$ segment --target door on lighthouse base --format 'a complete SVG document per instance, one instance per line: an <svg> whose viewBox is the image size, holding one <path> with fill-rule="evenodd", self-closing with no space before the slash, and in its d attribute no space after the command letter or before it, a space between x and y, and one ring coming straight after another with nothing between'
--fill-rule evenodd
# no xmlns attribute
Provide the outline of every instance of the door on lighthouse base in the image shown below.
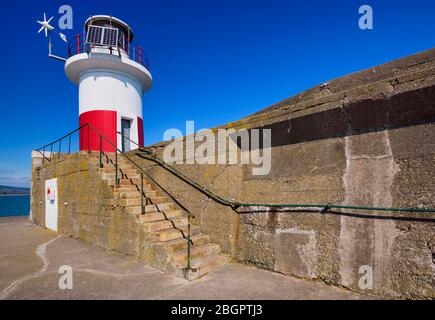
<svg viewBox="0 0 435 320"><path fill-rule="evenodd" d="M121 124L122 144L122 150L123 152L127 152L131 150L130 146L130 142L131 120L122 118L121 120Z"/></svg>
<svg viewBox="0 0 435 320"><path fill-rule="evenodd" d="M57 231L58 219L58 199L57 178L52 179L45 181L45 227L54 231Z"/></svg>

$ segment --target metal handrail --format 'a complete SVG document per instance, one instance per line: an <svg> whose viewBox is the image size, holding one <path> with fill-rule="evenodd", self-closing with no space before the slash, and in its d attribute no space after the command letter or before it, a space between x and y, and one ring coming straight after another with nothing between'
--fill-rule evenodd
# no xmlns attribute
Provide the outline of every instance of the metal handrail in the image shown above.
<svg viewBox="0 0 435 320"><path fill-rule="evenodd" d="M79 127L79 128L72 131L60 138L48 144L35 150L36 151L42 154L43 158L43 164L45 159L46 160L50 162L51 162L52 158L52 152L54 144L58 143L59 142L60 143L59 147L58 158L60 157L61 141L68 137L69 138L68 143L68 154L72 153L71 152L71 136L75 133L79 131L86 126L88 125L86 124L83 125ZM45 149L47 148L50 147L50 158L46 157L45 154Z"/></svg>
<svg viewBox="0 0 435 320"><path fill-rule="evenodd" d="M326 204L281 204L259 203L248 203L234 202L223 198L215 194L211 191L189 178L159 158L155 155L149 156L148 152L146 156L139 153L137 155L157 163L195 188L207 195L212 199L222 204L236 209L240 207L268 207L277 208L281 207L296 208L316 208L321 209L321 213L325 213L330 209L346 209L357 210L380 211L403 212L418 212L435 213L435 208L429 208L407 207L409 208L385 207L357 206L351 205L338 205L330 203Z"/></svg>
<svg viewBox="0 0 435 320"><path fill-rule="evenodd" d="M127 137L123 137L136 144L142 153L136 153L136 155L156 163L162 167L212 199L221 204L232 207L233 209L237 209L241 207L252 207L289 208L314 208L321 209L320 212L325 213L331 209L345 209L356 210L379 211L404 212L408 212L435 213L435 208L426 208L410 207L406 208L402 207L377 207L365 206L343 205L338 205L330 203L324 204L291 204L247 203L235 202L224 198L215 194L210 190L183 174L176 169L159 158L148 148L145 148L141 146Z"/></svg>
<svg viewBox="0 0 435 320"><path fill-rule="evenodd" d="M143 175L145 174L149 180L150 180L155 184L179 206L183 210L187 213L188 225L188 233L186 237L184 231L176 227L176 225L170 220L173 227L181 232L183 238L187 240L187 270L191 270L191 246L193 242L191 239L191 218L195 216L168 191L164 188L142 168L122 151L111 141L90 124L84 124L77 129L54 141L36 150L41 153L40 149L44 150L42 154L45 159L45 148L50 147L52 149L54 144L61 141L67 137L69 137L69 145L71 142L71 135L80 130L86 127L88 128L88 152L90 152L89 143L89 128L93 130L99 137L99 167L103 169L103 163L102 156L104 155L111 161L115 168L115 186L118 187L119 185L118 172L119 168L118 163L118 153L119 153L131 162L141 173L141 210L142 214L145 214L143 199L144 196L147 204L149 200L153 206L152 200L147 197L143 187ZM102 148L103 140L104 140L115 149L115 163L103 152ZM155 204L156 209L160 212L167 218L166 214L160 211L157 204ZM51 159L52 151L50 154L50 159L46 158L51 162L52 158ZM68 150L70 155L70 144ZM122 178L124 174L121 170ZM60 150L59 155L60 157Z"/></svg>
<svg viewBox="0 0 435 320"><path fill-rule="evenodd" d="M111 52L119 52L119 50L128 55L129 59L136 62L140 64L150 71L150 60L148 56L141 46L128 44L123 46L115 47L109 47L106 45L98 45L87 43L86 40L85 34L78 34L69 41L68 48L68 58L81 53L89 53L94 48L108 48Z"/></svg>

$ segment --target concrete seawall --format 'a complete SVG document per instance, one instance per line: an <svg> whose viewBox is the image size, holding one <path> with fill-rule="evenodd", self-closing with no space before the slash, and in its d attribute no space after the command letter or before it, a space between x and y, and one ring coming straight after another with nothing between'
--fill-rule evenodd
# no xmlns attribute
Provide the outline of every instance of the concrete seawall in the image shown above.
<svg viewBox="0 0 435 320"><path fill-rule="evenodd" d="M236 129L272 129L272 164L270 173L265 176L253 176L251 165L174 165L179 171L221 196L231 200L250 203L328 203L385 207L435 207L435 62L435 49L379 66L332 81L326 85L318 86L239 121L220 127ZM435 226L432 214L403 213L399 219L395 213L343 210L323 215L316 212L296 210L283 212L254 208L238 215L232 209L219 204L151 162L140 160L153 176L196 215L196 223L229 253L238 260L266 269L306 278L317 279L359 291L360 266L370 266L373 270L373 293L385 296L393 296L434 298L434 245ZM167 143L150 146L161 156ZM421 217L430 218L422 222Z"/></svg>

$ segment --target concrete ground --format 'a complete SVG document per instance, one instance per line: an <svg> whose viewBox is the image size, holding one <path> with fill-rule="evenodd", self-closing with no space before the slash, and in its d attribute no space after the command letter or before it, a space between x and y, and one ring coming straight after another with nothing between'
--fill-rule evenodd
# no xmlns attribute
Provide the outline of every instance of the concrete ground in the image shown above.
<svg viewBox="0 0 435 320"><path fill-rule="evenodd" d="M305 281L239 264L230 264L198 280L190 282L172 275L165 274L158 270L137 262L128 257L105 251L77 240L63 237L39 227L29 226L27 217L13 217L9 218L0 218L0 299L193 299L251 299L255 300L278 299L365 299L369 297L311 281ZM58 273L59 267L65 265L71 266L73 271L73 289L60 290L59 283L62 274Z"/></svg>

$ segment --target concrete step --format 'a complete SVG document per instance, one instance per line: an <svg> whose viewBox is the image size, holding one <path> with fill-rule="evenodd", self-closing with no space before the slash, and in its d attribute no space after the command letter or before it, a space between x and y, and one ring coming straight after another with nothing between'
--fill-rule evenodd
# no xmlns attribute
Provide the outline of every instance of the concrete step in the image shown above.
<svg viewBox="0 0 435 320"><path fill-rule="evenodd" d="M126 190L122 188L120 189L122 190L116 190L114 191L115 195L116 198L121 199L139 199L140 201L141 196L141 192L135 188L130 188ZM167 201L166 197L156 196L157 195L157 191L149 191L145 190L145 196L147 196L151 202L151 203L155 204L166 203Z"/></svg>
<svg viewBox="0 0 435 320"><path fill-rule="evenodd" d="M140 205L135 205L137 206L127 206L126 208L127 212L128 212L133 215L142 215L142 209ZM152 212L156 209L155 208L154 206L145 206L145 214Z"/></svg>
<svg viewBox="0 0 435 320"><path fill-rule="evenodd" d="M88 164L88 168L93 169L99 169L97 170L101 169L100 166L99 161L88 161L87 166Z"/></svg>
<svg viewBox="0 0 435 320"><path fill-rule="evenodd" d="M122 160L118 158L118 168L133 168L131 162L127 160ZM114 159L110 161L106 161L108 160L104 157L102 162L104 167L113 167L116 163ZM99 164L99 161L98 162Z"/></svg>
<svg viewBox="0 0 435 320"><path fill-rule="evenodd" d="M132 191L138 191L138 193L140 189L135 185L119 185L119 187L113 186L112 185L114 192L120 192L118 193Z"/></svg>
<svg viewBox="0 0 435 320"><path fill-rule="evenodd" d="M136 185L140 187L141 183L141 179L140 178L138 179L120 179L119 182L120 185ZM150 189L152 188L151 184L147 183L145 179L144 180L144 188L146 187Z"/></svg>
<svg viewBox="0 0 435 320"><path fill-rule="evenodd" d="M153 222L156 221L160 221L174 218L183 217L185 213L181 210L168 210L170 211L158 212L152 212L142 215L138 216L139 220L143 223Z"/></svg>
<svg viewBox="0 0 435 320"><path fill-rule="evenodd" d="M186 251L187 249L187 240L183 238L182 239L178 239L167 241L163 243L165 246L167 251L171 254L182 251ZM201 233L196 235L191 236L191 241L192 239L193 244L191 244L191 248L197 247L205 244L210 243L210 236Z"/></svg>
<svg viewBox="0 0 435 320"><path fill-rule="evenodd" d="M98 171L101 173L115 173L115 169L114 166L111 165L107 166L106 164L106 166L102 168L98 168ZM119 168L118 172L121 176L122 173L127 174L136 174L138 173L137 170L130 168Z"/></svg>
<svg viewBox="0 0 435 320"><path fill-rule="evenodd" d="M130 207L125 206L125 210L129 213L136 216L142 216L142 209L139 202L139 204L137 207L137 205ZM128 200L129 201L133 199L124 199L120 201ZM146 206L145 209L146 211ZM136 200L135 198L134 200ZM145 204L145 201L144 202Z"/></svg>
<svg viewBox="0 0 435 320"><path fill-rule="evenodd" d="M140 192L136 190L137 191L125 191L119 192L115 191L115 196L120 199L136 199L136 198L140 200L141 198L141 194Z"/></svg>
<svg viewBox="0 0 435 320"><path fill-rule="evenodd" d="M174 204L170 202L164 202L166 203L162 203L148 206L150 207L150 211L168 211L176 209ZM155 210L152 210L153 209Z"/></svg>
<svg viewBox="0 0 435 320"><path fill-rule="evenodd" d="M220 253L220 246L216 244L212 243L208 243L203 245L192 247L190 253L191 259L197 261L200 259L205 259L213 257ZM172 261L173 265L177 268L187 266L187 260L188 258L187 251L183 250L184 251L176 252L172 257Z"/></svg>
<svg viewBox="0 0 435 320"><path fill-rule="evenodd" d="M131 161L130 161L122 155L123 154L118 153L118 163L125 163L129 165L131 164ZM115 153L109 154L107 153L103 155L103 160L106 161L109 159L110 160L114 162L115 162L116 158ZM99 155L98 152L96 156L97 157L93 156L97 159L99 159Z"/></svg>
<svg viewBox="0 0 435 320"><path fill-rule="evenodd" d="M222 267L230 261L229 257L222 255L216 255L216 256L204 259L200 259L192 261L191 266L191 270L187 271L184 275L186 279L191 280L197 279L201 277Z"/></svg>
<svg viewBox="0 0 435 320"><path fill-rule="evenodd" d="M123 172L118 171L118 178L121 179L139 179L141 178L140 173L134 172L124 172L124 174L121 173ZM144 178L144 183L146 183L146 181Z"/></svg>
<svg viewBox="0 0 435 320"><path fill-rule="evenodd" d="M113 186L113 190L116 194L117 198L124 199L135 199L136 197L131 198L127 197L128 198L122 198L121 195L123 193L133 192L137 193L137 198L141 199L140 198L140 194L141 194L139 186L132 185L128 186L127 185L121 186L117 187ZM144 188L144 192L145 196L150 198L151 199L155 197L159 197L160 193L156 190L153 190Z"/></svg>
<svg viewBox="0 0 435 320"><path fill-rule="evenodd" d="M153 233L157 236L157 240L161 242L170 241L170 240L179 239L183 238L183 232L186 237L187 237L188 233L187 228L187 226L183 227L180 227L181 231L173 228L172 229L160 230ZM200 233L200 228L197 226L191 226L191 236L195 235Z"/></svg>
<svg viewBox="0 0 435 320"><path fill-rule="evenodd" d="M147 208L146 212L165 211L171 210L175 210L176 209L174 204L170 202L164 202L166 203L162 203L155 205L148 205L146 206ZM120 199L120 204L126 207L131 207L140 206L141 204L141 200L140 195L138 198L132 199ZM145 200L144 198L144 202L145 204Z"/></svg>
<svg viewBox="0 0 435 320"><path fill-rule="evenodd" d="M178 217L180 218L175 218L168 220L164 220L145 223L143 223L144 230L147 232L153 232L161 230L164 230L172 228L179 228L183 227L187 225L188 221L187 217Z"/></svg>
<svg viewBox="0 0 435 320"><path fill-rule="evenodd" d="M113 173L105 173L101 174L102 179L107 180L114 180L115 178L115 174Z"/></svg>
<svg viewBox="0 0 435 320"><path fill-rule="evenodd" d="M101 173L102 178L106 180L111 180L112 184L114 184L115 180L115 173ZM125 176L124 178L135 179L140 179L140 175L136 174L128 174L126 178ZM121 179L121 174L118 173L118 179Z"/></svg>
<svg viewBox="0 0 435 320"><path fill-rule="evenodd" d="M162 196L150 196L149 198L152 202L154 204L166 203L169 200L166 197Z"/></svg>

